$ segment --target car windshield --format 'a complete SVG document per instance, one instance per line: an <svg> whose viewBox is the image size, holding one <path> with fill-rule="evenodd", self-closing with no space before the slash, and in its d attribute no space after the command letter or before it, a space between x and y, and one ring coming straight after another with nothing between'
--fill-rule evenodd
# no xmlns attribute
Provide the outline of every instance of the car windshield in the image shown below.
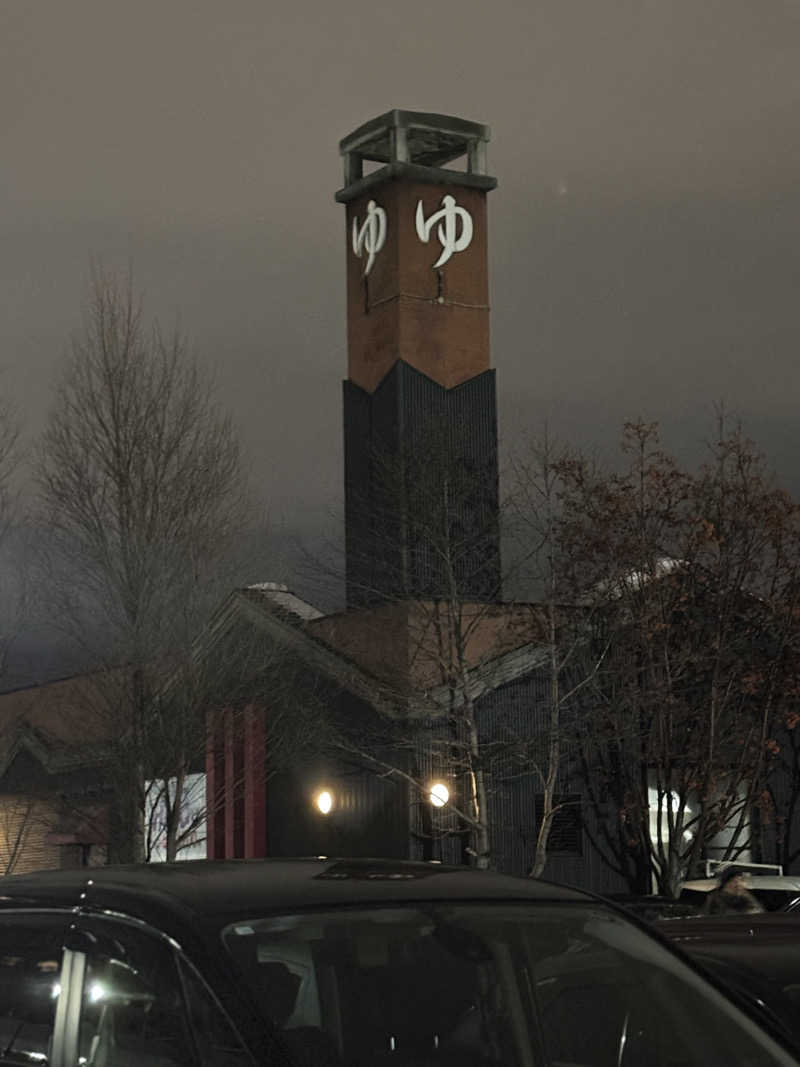
<svg viewBox="0 0 800 1067"><path fill-rule="evenodd" d="M348 909L242 920L225 928L222 939L296 1062L370 1067L385 1061L395 1067L425 1067L429 1065L549 1067L756 1067L796 1063L729 1002L672 953L621 916L598 905L417 905L411 907Z"/></svg>

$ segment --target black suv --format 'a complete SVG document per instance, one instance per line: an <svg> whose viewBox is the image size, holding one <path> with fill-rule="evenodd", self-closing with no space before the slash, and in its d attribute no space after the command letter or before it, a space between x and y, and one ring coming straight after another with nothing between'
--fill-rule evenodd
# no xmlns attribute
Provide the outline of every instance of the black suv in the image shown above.
<svg viewBox="0 0 800 1067"><path fill-rule="evenodd" d="M745 1067L798 1064L777 1028L772 1034L637 921L602 900L556 885L428 864L321 860L204 862L75 870L0 879L0 1064L36 1064L54 1067L238 1067L255 1064L420 1067Z"/></svg>

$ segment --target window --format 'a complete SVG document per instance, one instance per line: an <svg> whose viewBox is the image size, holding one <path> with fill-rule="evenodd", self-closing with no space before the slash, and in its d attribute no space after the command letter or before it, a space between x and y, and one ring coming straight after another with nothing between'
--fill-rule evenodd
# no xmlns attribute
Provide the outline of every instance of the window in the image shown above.
<svg viewBox="0 0 800 1067"><path fill-rule="evenodd" d="M173 953L167 945L131 926L99 922L82 929L85 944L86 966L80 1009L79 1044L79 1062L87 1067L191 1067L196 1063L195 1050L184 1011L182 991Z"/></svg>
<svg viewBox="0 0 800 1067"><path fill-rule="evenodd" d="M180 967L193 1029L197 1040L198 1060L200 1067L250 1067L254 1061L243 1048L231 1024L201 978L191 966L181 961Z"/></svg>
<svg viewBox="0 0 800 1067"><path fill-rule="evenodd" d="M0 918L0 1065L46 1064L50 1062L55 1017L61 991L60 981L63 952L63 938L66 922L57 917L14 914Z"/></svg>
<svg viewBox="0 0 800 1067"><path fill-rule="evenodd" d="M582 855L582 799L580 794L556 794L553 799L553 806L558 807L551 824L548 845L548 853L556 853ZM541 819L544 803L544 794L535 794L535 806L538 819Z"/></svg>
<svg viewBox="0 0 800 1067"><path fill-rule="evenodd" d="M427 1067L431 1066L530 1067L541 1064L581 1067L791 1067L797 1060L782 1051L756 1025L681 960L633 924L599 904L541 902L534 904L422 904L405 907L352 908L241 920L223 930L224 943L294 1063L319 1067L336 1064L352 1067Z"/></svg>

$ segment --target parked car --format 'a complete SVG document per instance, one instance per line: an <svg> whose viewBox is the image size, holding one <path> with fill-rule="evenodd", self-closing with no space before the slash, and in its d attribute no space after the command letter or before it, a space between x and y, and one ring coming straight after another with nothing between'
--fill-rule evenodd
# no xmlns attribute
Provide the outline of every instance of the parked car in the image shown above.
<svg viewBox="0 0 800 1067"><path fill-rule="evenodd" d="M799 1067L781 1027L731 998L642 924L598 898L557 885L423 863L319 860L203 862L65 871L0 879L0 1063L64 1067L242 1067L256 1063L349 1067L576 1067Z"/></svg>
<svg viewBox="0 0 800 1067"><path fill-rule="evenodd" d="M794 876L766 874L756 874L745 871L744 876L745 886L767 911L781 911L800 897L800 877ZM679 896L680 902L696 906L699 910L703 910L709 893L717 887L718 882L715 877L688 880L682 884Z"/></svg>
<svg viewBox="0 0 800 1067"><path fill-rule="evenodd" d="M656 928L688 954L741 994L755 998L779 1019L800 1047L800 916L783 913L714 916L686 921L662 921L655 924Z"/></svg>

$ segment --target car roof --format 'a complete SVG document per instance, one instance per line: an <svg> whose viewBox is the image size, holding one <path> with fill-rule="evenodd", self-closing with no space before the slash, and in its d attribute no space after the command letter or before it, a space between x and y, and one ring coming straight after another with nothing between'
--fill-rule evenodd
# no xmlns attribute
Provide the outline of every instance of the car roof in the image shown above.
<svg viewBox="0 0 800 1067"><path fill-rule="evenodd" d="M396 904L418 901L496 900L592 902L592 897L577 890L538 880L517 878L464 868L401 860L353 860L316 858L295 860L275 859L210 861L204 860L61 870L0 878L0 910L23 907L76 907L127 914L170 930L195 919L216 927L237 917L353 905Z"/></svg>

